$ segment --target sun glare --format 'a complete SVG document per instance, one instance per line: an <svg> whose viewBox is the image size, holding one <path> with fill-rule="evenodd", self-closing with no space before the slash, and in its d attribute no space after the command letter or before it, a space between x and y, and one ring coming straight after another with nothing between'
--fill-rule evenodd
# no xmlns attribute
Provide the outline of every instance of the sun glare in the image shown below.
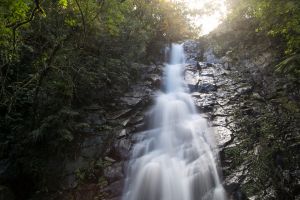
<svg viewBox="0 0 300 200"><path fill-rule="evenodd" d="M194 26L199 27L201 27L201 31L200 35L205 35L209 33L219 26L222 20L226 15L227 14L227 10L225 2L227 0L181 0L186 3L189 9L194 9L201 10L210 9L211 11L207 14L198 13L200 15L191 17L191 20Z"/></svg>

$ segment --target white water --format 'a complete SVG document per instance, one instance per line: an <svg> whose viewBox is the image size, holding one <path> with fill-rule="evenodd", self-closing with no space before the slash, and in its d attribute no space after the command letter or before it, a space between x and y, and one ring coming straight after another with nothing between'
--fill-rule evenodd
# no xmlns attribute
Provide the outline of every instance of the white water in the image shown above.
<svg viewBox="0 0 300 200"><path fill-rule="evenodd" d="M214 151L216 148L212 129L207 125L207 121L197 113L191 96L185 92L187 90L183 79L184 61L184 54L183 45L172 44L170 64L166 65L165 72L165 82L166 92L158 96L154 107L151 114L151 129L137 135L137 143L134 147L132 153L132 157L128 165L128 172L123 195L122 200L226 200L225 193L220 181L217 168L217 157Z"/></svg>

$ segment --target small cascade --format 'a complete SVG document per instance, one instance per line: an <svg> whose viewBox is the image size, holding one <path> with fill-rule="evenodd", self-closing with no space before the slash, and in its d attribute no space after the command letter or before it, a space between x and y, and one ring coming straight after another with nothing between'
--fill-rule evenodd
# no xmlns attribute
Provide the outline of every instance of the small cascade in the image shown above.
<svg viewBox="0 0 300 200"><path fill-rule="evenodd" d="M185 58L183 44L173 44L170 50L170 63L166 65L164 81L165 92L158 95L155 105L151 111L151 120L150 125L151 129L137 134L136 139L136 143L132 150L132 154L131 159L128 164L128 170L122 200L225 200L226 196L218 174L217 161L217 147L215 143L213 129L209 127L206 119L197 113L194 103L188 92L183 76L185 64Z"/></svg>

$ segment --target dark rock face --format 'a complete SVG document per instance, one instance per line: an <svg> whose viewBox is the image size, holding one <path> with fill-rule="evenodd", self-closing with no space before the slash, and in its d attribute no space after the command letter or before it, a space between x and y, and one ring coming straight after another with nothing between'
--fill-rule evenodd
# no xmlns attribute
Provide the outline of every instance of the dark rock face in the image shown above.
<svg viewBox="0 0 300 200"><path fill-rule="evenodd" d="M81 136L80 141L76 141L74 145L74 156L67 157L64 161L59 180L56 180L56 185L49 187L55 191L59 190L60 192L53 192L51 199L78 199L85 200L106 199L115 200L120 199L123 188L125 173L125 161L129 159L131 147L134 141L131 138L133 134L143 130L146 124L145 119L145 114L155 94L155 91L161 87L161 82L162 66L150 65L152 66L141 65L143 77L139 82L131 86L129 90L117 99L111 101L111 108L108 110L96 104L84 108L81 112L81 122L76 126L76 130ZM44 199L44 196L50 196L48 195L37 195L36 199ZM53 161L53 167L58 166L60 161ZM6 170L3 162L1 169Z"/></svg>
<svg viewBox="0 0 300 200"><path fill-rule="evenodd" d="M237 163L235 156L236 157L245 155L246 151L238 152L238 155L228 156L227 152L236 147L242 142L237 139L237 134L239 134L239 128L237 127L234 115L237 110L243 102L244 97L252 93L253 89L251 85L240 78L233 78L235 73L232 69L233 69L229 59L217 60L210 49L204 53L205 62L199 62L194 65L190 64L187 68L185 75L185 80L187 81L188 85L196 104L201 112L209 116L212 122L212 125L215 130L216 139L219 147L220 154L224 175L224 185L228 193L229 199L236 200L241 200L248 199L241 186L248 181L249 171L249 162ZM234 169L231 169L234 162L236 163Z"/></svg>
<svg viewBox="0 0 300 200"><path fill-rule="evenodd" d="M232 56L232 52L228 52L223 58L214 60L212 56L207 56L206 62L210 60L214 67L212 67L215 71L213 76L217 90L215 98L209 98L215 102L209 104L209 109L205 109L206 105L202 101L198 101L201 96L198 94L195 95L196 103L201 110L206 112L212 120L212 125L217 128L217 135L220 147L220 155L224 177L224 182L229 198L234 200L241 199L245 199L258 200L263 199L267 200L272 199L292 200L300 198L299 191L299 175L296 175L299 170L299 164L300 157L298 153L299 141L299 100L299 87L289 82L286 77L276 75L273 71L274 59L277 57L273 55L272 50L268 49L259 50L264 44L249 49L241 48ZM201 67L200 75L204 72L206 68L211 68L207 64L205 68ZM284 86L288 84L291 89L288 89ZM196 84L191 84L191 88Z"/></svg>
<svg viewBox="0 0 300 200"><path fill-rule="evenodd" d="M207 93L217 91L217 86L213 84L208 83L204 83L205 84L201 84L199 87L198 85L198 92L203 93Z"/></svg>
<svg viewBox="0 0 300 200"><path fill-rule="evenodd" d="M109 181L107 182L111 183L115 181L120 180L124 178L123 169L123 163L121 162L117 162L119 163L115 163L108 167L104 169L104 177Z"/></svg>

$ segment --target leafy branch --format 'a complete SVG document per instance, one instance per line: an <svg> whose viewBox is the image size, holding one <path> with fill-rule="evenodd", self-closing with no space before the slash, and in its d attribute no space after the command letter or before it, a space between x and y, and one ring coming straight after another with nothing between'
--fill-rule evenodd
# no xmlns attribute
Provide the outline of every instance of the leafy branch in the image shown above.
<svg viewBox="0 0 300 200"><path fill-rule="evenodd" d="M6 28L12 28L13 34L13 47L15 51L16 39L16 30L20 27L32 21L37 13L39 12L44 13L44 12L40 5L40 1L38 0L34 0L35 6L31 13L29 18L21 22L16 22L6 25Z"/></svg>

